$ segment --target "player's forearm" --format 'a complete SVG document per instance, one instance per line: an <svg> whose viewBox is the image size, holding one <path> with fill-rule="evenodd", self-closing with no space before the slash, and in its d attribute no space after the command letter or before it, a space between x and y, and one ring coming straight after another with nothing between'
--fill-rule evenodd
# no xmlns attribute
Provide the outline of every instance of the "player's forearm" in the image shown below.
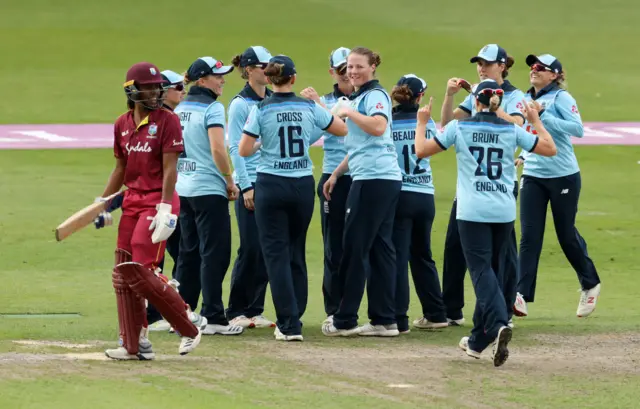
<svg viewBox="0 0 640 409"><path fill-rule="evenodd" d="M334 177L339 178L349 171L348 162L348 155L347 155L334 171L331 176L336 176Z"/></svg>
<svg viewBox="0 0 640 409"><path fill-rule="evenodd" d="M213 146L213 159L216 166L229 185L233 183L233 180L231 176L232 171L230 164L229 157L225 148L218 146Z"/></svg>
<svg viewBox="0 0 640 409"><path fill-rule="evenodd" d="M414 139L415 144L416 154L419 157L426 157L425 152L427 143L426 132L427 126L426 124L418 123L416 126L415 137L415 141Z"/></svg>
<svg viewBox="0 0 640 409"><path fill-rule="evenodd" d="M119 191L123 185L124 182L125 170L120 164L117 164L110 175L105 188L102 194L102 197L106 197L111 195Z"/></svg>
<svg viewBox="0 0 640 409"><path fill-rule="evenodd" d="M243 190L251 186L251 184L248 177L248 173L246 169L245 158L240 155L238 151L238 147L236 143L230 147L229 152L234 169L236 173L237 181L239 185L241 190Z"/></svg>
<svg viewBox="0 0 640 409"><path fill-rule="evenodd" d="M441 110L441 126L445 127L444 126L452 120L454 119L453 105L454 101L454 97L446 94L445 95Z"/></svg>
<svg viewBox="0 0 640 409"><path fill-rule="evenodd" d="M175 187L177 180L177 162L179 153L165 153L163 156L163 177L162 198L162 202L170 204L173 202L173 196L175 191Z"/></svg>
<svg viewBox="0 0 640 409"><path fill-rule="evenodd" d="M356 125L366 133L372 136L382 136L386 129L387 121L384 117L380 115L372 116L367 116L360 113L356 111L350 111L348 114L348 118L352 120Z"/></svg>

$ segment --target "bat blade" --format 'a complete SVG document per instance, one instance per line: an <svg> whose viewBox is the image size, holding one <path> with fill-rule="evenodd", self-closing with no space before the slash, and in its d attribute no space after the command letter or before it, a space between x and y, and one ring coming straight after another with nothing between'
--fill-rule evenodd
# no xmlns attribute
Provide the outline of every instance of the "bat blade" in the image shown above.
<svg viewBox="0 0 640 409"><path fill-rule="evenodd" d="M77 231L82 229L93 222L94 219L109 206L112 200L124 192L118 192L107 197L105 201L94 203L81 209L69 217L56 228L55 233L56 241L61 241L68 237Z"/></svg>

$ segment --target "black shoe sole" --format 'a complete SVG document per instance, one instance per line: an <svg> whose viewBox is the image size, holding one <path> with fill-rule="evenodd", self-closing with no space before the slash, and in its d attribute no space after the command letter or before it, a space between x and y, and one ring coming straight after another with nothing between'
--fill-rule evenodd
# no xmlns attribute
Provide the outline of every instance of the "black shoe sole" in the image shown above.
<svg viewBox="0 0 640 409"><path fill-rule="evenodd" d="M507 360L509 356L509 351L507 347L512 338L512 332L511 328L507 327L503 327L499 332L495 355L494 354L493 360L494 366L497 367L502 366Z"/></svg>

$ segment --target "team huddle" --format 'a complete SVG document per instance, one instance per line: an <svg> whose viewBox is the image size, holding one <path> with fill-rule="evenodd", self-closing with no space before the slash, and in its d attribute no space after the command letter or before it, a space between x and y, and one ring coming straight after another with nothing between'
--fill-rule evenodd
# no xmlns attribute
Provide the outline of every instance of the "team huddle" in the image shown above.
<svg viewBox="0 0 640 409"><path fill-rule="evenodd" d="M495 367L507 361L514 316L527 316L527 303L533 302L547 209L550 202L558 241L582 284L577 317L591 315L600 292L600 279L575 224L581 180L570 137L583 137L582 123L575 100L564 88L565 75L561 62L549 54L526 56L531 87L525 94L505 79L515 60L496 44L489 44L469 61L477 65L479 81L475 84L460 78L449 79L440 114L442 130L432 118L433 99L420 109L428 83L412 73L402 76L389 93L374 77L382 58L365 47L335 49L330 56L329 72L334 81L333 91L321 97L312 87L295 94L296 66L286 55L273 56L262 46L249 47L228 66L212 57L197 58L183 75L142 62L130 67L124 84L129 110L118 119L113 130L116 166L99 201L127 186L120 201L116 201L94 221L98 228L112 224L111 212L122 206L113 276L120 331L120 346L106 351L107 357L123 360L147 360L155 358L148 331L174 331L181 337L180 354L195 350L203 335L239 335L248 328L273 327L276 341L303 341L301 318L307 306L308 291L306 249L307 234L318 195L324 248L323 294L326 317L321 330L328 337L369 336L393 337L410 331L408 312L410 301L409 266L423 314L412 322L413 328L432 329L464 325L464 275L468 268L476 297L471 334L461 339L458 346L474 359L490 346ZM454 146L458 172L456 193L446 236L442 288L431 250L431 231L435 216L434 183L429 158ZM231 261L231 232L230 201L234 202L240 240L226 310L222 298L222 284ZM226 76L236 69L247 83L226 108L217 100L223 93ZM321 178L316 185L308 148L322 137L324 153ZM275 323L263 315L267 284L270 288L276 315ZM357 314L366 288L369 322L359 326ZM175 263L171 281L163 273L165 248ZM519 192L521 227L519 254L514 226ZM470 94L454 109L453 98L462 89ZM519 185L515 169L524 166ZM202 293L201 313L195 312Z"/></svg>

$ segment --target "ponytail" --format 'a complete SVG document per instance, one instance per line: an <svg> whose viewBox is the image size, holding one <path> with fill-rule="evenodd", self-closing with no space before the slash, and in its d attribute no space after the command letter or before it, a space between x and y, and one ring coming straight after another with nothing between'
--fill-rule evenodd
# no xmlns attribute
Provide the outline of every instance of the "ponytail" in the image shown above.
<svg viewBox="0 0 640 409"><path fill-rule="evenodd" d="M509 55L507 55L507 60L505 64L505 68L502 73L502 78L505 79L509 74L509 69L514 65L515 61L513 57Z"/></svg>
<svg viewBox="0 0 640 409"><path fill-rule="evenodd" d="M411 90L408 85L405 84L400 86L397 85L393 87L391 94L391 98L399 104L402 105L407 105L415 102L416 98Z"/></svg>
<svg viewBox="0 0 640 409"><path fill-rule="evenodd" d="M500 106L501 100L501 99L497 94L493 94L490 99L489 110L491 112L496 112Z"/></svg>
<svg viewBox="0 0 640 409"><path fill-rule="evenodd" d="M282 75L284 64L276 63L269 63L264 71L265 74L269 79L273 85L279 86L284 85L291 81L292 76L284 76Z"/></svg>
<svg viewBox="0 0 640 409"><path fill-rule="evenodd" d="M184 86L186 87L194 82L192 79L190 79L186 71L183 75L184 79L183 78Z"/></svg>
<svg viewBox="0 0 640 409"><path fill-rule="evenodd" d="M237 69L240 74L242 79L247 80L248 80L249 76L248 72L246 68L247 67L241 67L240 64L241 59L241 55L237 55L233 57L232 61L232 65Z"/></svg>

